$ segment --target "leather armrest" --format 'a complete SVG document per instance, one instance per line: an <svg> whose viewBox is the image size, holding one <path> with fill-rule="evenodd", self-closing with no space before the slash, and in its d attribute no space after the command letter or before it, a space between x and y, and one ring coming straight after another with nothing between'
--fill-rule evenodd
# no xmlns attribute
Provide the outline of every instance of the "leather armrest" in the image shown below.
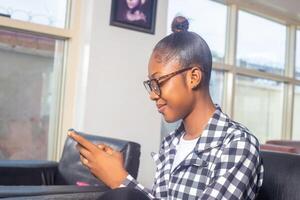
<svg viewBox="0 0 300 200"><path fill-rule="evenodd" d="M53 161L26 160L0 160L0 185L51 185L54 183L54 179L57 172L58 163Z"/></svg>

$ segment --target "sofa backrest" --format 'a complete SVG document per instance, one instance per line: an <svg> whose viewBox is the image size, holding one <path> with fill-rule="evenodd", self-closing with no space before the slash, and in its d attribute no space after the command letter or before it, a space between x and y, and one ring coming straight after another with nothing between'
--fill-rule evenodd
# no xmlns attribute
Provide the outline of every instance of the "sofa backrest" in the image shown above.
<svg viewBox="0 0 300 200"><path fill-rule="evenodd" d="M300 154L300 141L290 140L269 140L265 142L267 143L266 144L280 145L287 146L295 148L296 152L296 153Z"/></svg>
<svg viewBox="0 0 300 200"><path fill-rule="evenodd" d="M297 149L295 147L282 145L270 144L261 144L260 146L260 150L273 151L285 153L297 153Z"/></svg>
<svg viewBox="0 0 300 200"><path fill-rule="evenodd" d="M263 160L264 170L264 174L263 185L258 196L257 200L300 200L300 155L295 154L283 153L267 151L261 151L261 155Z"/></svg>
<svg viewBox="0 0 300 200"><path fill-rule="evenodd" d="M81 183L91 185L101 185L102 187L103 183L93 176L88 169L84 166L82 164L79 157L79 153L76 147L77 142L72 139L68 137L65 142L62 156L59 162L58 169L58 173L55 179L55 185L75 185ZM139 165L140 149L140 145L134 142L123 140L110 138L99 136L94 135L90 135L79 132L78 133L84 137L89 140L96 144L106 144L119 151L123 152L124 161L124 165L130 175L131 174L135 179L137 177Z"/></svg>

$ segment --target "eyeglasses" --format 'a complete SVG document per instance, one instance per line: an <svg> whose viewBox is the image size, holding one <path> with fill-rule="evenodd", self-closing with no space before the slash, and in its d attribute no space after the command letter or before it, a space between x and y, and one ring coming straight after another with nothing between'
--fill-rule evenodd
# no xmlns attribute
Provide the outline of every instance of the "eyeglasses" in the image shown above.
<svg viewBox="0 0 300 200"><path fill-rule="evenodd" d="M156 95L160 96L161 94L161 90L160 88L162 83L166 81L179 74L191 69L193 67L187 67L189 68L184 68L169 74L165 75L162 76L158 78L154 78L149 80L144 81L143 83L147 91L150 93L153 91Z"/></svg>

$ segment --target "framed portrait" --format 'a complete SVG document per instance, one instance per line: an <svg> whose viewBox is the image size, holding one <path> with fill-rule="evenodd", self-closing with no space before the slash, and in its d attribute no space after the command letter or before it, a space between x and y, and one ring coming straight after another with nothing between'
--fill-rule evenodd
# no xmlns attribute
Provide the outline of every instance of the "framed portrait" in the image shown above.
<svg viewBox="0 0 300 200"><path fill-rule="evenodd" d="M156 10L157 4L157 0L112 0L111 10L110 25L121 27L133 30L154 34L155 30Z"/></svg>

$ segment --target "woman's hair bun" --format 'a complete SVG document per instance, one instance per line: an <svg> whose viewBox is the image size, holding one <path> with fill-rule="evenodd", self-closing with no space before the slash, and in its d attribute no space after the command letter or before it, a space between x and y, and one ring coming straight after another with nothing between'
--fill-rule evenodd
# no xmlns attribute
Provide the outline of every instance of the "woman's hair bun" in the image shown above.
<svg viewBox="0 0 300 200"><path fill-rule="evenodd" d="M183 32L188 31L189 27L189 23L187 19L185 17L181 16L178 16L174 18L172 22L172 26L171 28L173 33L179 32Z"/></svg>

